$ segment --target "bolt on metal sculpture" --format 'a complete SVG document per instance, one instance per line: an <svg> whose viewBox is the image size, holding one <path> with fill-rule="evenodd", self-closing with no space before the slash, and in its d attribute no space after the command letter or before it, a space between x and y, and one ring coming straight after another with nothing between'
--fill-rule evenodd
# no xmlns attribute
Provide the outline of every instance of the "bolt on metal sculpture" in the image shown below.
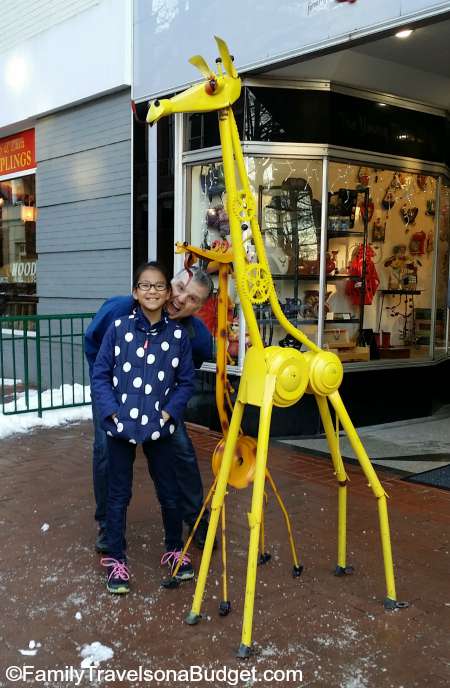
<svg viewBox="0 0 450 688"><path fill-rule="evenodd" d="M218 111L219 125L236 284L251 343L245 356L240 384L227 433L211 506L210 521L191 611L186 620L191 625L198 623L217 528L222 509L245 406L250 405L260 408L251 510L248 516L250 535L242 634L238 656L244 658L250 656L258 553L263 507L270 425L273 406L288 407L298 402L305 393L314 394L325 432L338 484L338 550L336 576L352 572L346 563L346 523L347 477L339 448L338 432L334 428L329 405L333 407L336 417L336 425L340 424L345 431L371 489L377 500L386 584L385 609L394 609L405 604L397 602L386 500L387 496L380 482L347 412L338 391L343 377L342 363L335 354L322 350L301 331L291 324L281 309L276 293L255 211L255 203L247 175L238 133L231 105L240 97L241 82L225 42L215 36L220 56L216 75L199 54L190 59L191 64L198 68L206 80L169 99L156 100L150 104L146 122L153 124L163 117L175 113L193 113ZM280 325L307 349L304 354L295 349L276 346L264 347L252 305L268 301ZM242 238L243 225L250 227L258 261L248 263Z"/></svg>

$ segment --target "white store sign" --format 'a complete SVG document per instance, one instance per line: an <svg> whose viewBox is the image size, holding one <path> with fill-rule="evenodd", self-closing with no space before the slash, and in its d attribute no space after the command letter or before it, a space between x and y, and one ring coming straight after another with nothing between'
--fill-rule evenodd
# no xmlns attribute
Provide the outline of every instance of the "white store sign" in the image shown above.
<svg viewBox="0 0 450 688"><path fill-rule="evenodd" d="M210 0L206 2L183 2L176 0L161 0L157 3L146 0L134 0L134 19L133 54L134 70L133 98L138 101L157 95L171 93L197 80L199 76L188 62L188 57L201 53L213 67L217 52L213 36L218 35L226 40L232 53L236 56L236 66L240 72L278 63L356 39L450 11L450 3L436 0L356 0L352 2L339 2L332 0L260 0L256 3L239 0Z"/></svg>
<svg viewBox="0 0 450 688"><path fill-rule="evenodd" d="M18 282L36 282L36 261L25 261L23 262L16 262L11 264L11 276L13 277L13 281Z"/></svg>

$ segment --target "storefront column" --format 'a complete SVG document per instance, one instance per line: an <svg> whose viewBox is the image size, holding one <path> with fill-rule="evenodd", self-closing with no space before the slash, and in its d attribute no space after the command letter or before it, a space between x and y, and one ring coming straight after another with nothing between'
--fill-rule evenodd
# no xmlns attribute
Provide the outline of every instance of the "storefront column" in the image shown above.
<svg viewBox="0 0 450 688"><path fill-rule="evenodd" d="M158 158L157 135L157 126L152 127L148 127L148 261L157 260L157 212L158 208L157 197L158 167L157 162Z"/></svg>
<svg viewBox="0 0 450 688"><path fill-rule="evenodd" d="M185 194L184 173L182 161L184 134L184 114L174 114L175 123L174 138L174 242L183 242L185 239L185 202L184 200ZM175 254L174 261L174 275L183 267L184 256L181 254Z"/></svg>

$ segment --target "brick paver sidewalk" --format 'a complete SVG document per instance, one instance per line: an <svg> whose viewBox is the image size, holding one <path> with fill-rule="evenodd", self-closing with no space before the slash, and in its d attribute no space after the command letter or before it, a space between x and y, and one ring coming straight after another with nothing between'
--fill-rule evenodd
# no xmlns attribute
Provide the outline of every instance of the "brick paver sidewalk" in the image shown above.
<svg viewBox="0 0 450 688"><path fill-rule="evenodd" d="M250 492L230 490L228 501L229 583L233 611L227 618L218 617L221 571L219 550L215 553L203 608L204 620L194 628L182 623L190 607L194 586L191 582L175 590L161 590L159 560L162 549L162 532L158 506L140 449L136 463L134 495L128 517L128 545L133 591L125 598L112 597L105 591L103 573L93 547L95 535L91 490L91 424L85 423L1 440L2 493L0 502L2 623L0 633L0 685L45 685L40 681L7 682L5 667L24 664L47 670L81 666L80 648L97 640L114 651L114 657L100 665L105 669L183 669L195 664L205 668L256 669L260 678L265 670L303 669L303 682L261 680L260 685L413 688L449 686L449 553L450 493L404 482L389 473L378 472L390 496L389 507L398 597L411 603L408 609L387 613L381 604L385 593L376 503L357 466L348 466L350 485L348 528L349 562L355 566L355 574L341 579L331 575L336 563L337 491L331 465L325 459L311 458L276 443L271 447L269 466L291 514L300 557L305 569L300 579L291 578L292 564L283 521L274 498L270 497L266 521L266 544L273 559L259 570L254 627L255 655L245 663L234 658L240 638L248 536L247 520ZM194 426L190 432L198 452L206 486L211 482L209 458L218 436ZM176 686L226 686L218 680L172 683ZM28 649L30 640L40 643L35 656L22 656L20 649ZM117 681L97 685L151 685L137 681ZM52 681L51 687L76 685L67 681ZM85 675L81 686L94 685ZM199 553L194 551L194 564L199 567ZM253 685L252 680L237 685Z"/></svg>

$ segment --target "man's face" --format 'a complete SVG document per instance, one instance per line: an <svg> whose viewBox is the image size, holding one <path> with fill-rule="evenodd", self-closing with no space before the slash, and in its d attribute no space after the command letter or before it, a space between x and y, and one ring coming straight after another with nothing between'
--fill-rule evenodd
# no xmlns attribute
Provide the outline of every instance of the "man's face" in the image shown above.
<svg viewBox="0 0 450 688"><path fill-rule="evenodd" d="M170 319L178 319L185 318L192 315L200 309L206 300L208 295L208 290L198 282L191 279L188 272L184 270L173 278L171 285L172 289L172 293L166 307Z"/></svg>

